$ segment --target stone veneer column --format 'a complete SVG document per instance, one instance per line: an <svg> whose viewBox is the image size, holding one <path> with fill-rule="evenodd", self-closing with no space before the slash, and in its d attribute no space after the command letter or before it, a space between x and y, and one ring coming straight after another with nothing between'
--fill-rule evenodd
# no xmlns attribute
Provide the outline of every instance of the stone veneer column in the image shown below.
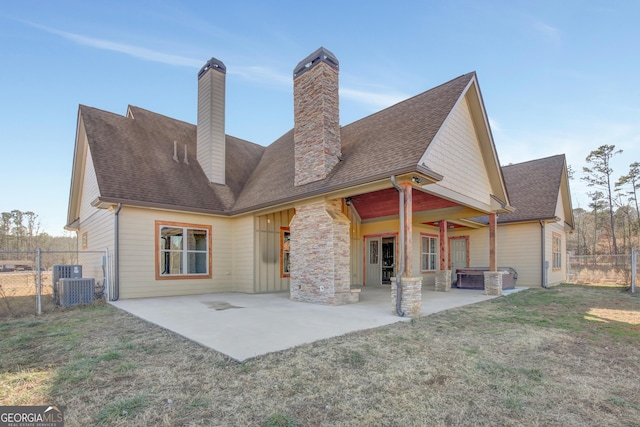
<svg viewBox="0 0 640 427"><path fill-rule="evenodd" d="M359 294L350 290L350 222L341 210L341 200L320 201L297 207L295 215L290 225L291 238L290 247L291 272L290 277L290 300L323 304L338 305L358 302Z"/></svg>
<svg viewBox="0 0 640 427"><path fill-rule="evenodd" d="M484 273L484 281L485 293L488 295L502 295L502 287L503 271L488 271Z"/></svg>
<svg viewBox="0 0 640 427"><path fill-rule="evenodd" d="M401 279L402 293L401 310L408 316L415 318L419 318L421 313L422 301L422 277L417 277L409 278L403 277ZM391 313L396 314L397 292L397 277L391 277L391 284L392 305L393 309Z"/></svg>
<svg viewBox="0 0 640 427"><path fill-rule="evenodd" d="M435 272L435 290L441 292L447 292L451 290L451 270L440 270Z"/></svg>

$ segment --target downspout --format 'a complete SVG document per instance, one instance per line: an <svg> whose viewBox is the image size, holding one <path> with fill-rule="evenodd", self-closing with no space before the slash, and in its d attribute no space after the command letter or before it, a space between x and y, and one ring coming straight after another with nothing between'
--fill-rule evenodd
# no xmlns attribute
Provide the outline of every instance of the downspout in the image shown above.
<svg viewBox="0 0 640 427"><path fill-rule="evenodd" d="M401 186L397 184L395 177L393 174L390 178L393 186L399 193L399 210L400 228L399 232L400 244L400 257L398 269L396 273L396 289L397 293L396 298L396 314L401 317L404 317L405 315L401 308L402 296L402 285L401 280L404 273L405 243L405 237L404 233L405 227L404 202L404 191Z"/></svg>
<svg viewBox="0 0 640 427"><path fill-rule="evenodd" d="M541 286L544 288L548 288L547 278L546 257L545 248L546 244L545 239L545 228L544 221L540 220L539 221L541 228Z"/></svg>
<svg viewBox="0 0 640 427"><path fill-rule="evenodd" d="M118 202L118 206L115 212L114 223L114 232L115 236L114 241L114 282L113 295L109 296L111 301L117 301L119 298L119 214L122 208L122 204Z"/></svg>

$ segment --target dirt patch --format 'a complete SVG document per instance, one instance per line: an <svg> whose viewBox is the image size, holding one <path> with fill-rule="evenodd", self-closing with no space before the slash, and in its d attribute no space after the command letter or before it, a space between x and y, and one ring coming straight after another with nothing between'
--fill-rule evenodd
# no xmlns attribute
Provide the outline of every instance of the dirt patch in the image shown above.
<svg viewBox="0 0 640 427"><path fill-rule="evenodd" d="M570 426L640 425L640 390L638 386L640 325L628 321L640 313L640 299L616 288L562 286L547 290L532 290L398 324L329 339L237 363L216 352L108 306L61 311L38 318L33 317L0 322L0 405L53 403L66 407L67 425L161 426L188 425L303 425L307 426L416 425L445 426L491 425L516 426L525 425Z"/></svg>

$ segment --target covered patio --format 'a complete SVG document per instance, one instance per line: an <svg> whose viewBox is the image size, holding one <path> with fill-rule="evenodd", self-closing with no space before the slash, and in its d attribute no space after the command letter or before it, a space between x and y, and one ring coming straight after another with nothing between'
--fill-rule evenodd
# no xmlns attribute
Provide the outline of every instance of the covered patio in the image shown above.
<svg viewBox="0 0 640 427"><path fill-rule="evenodd" d="M302 304L289 300L289 292L264 294L251 294L229 293L121 300L110 303L115 306L149 322L153 323L224 354L235 360L241 361L301 345L358 331L387 325L402 321L411 321L409 317L400 318L391 311L391 290L389 286L368 286L362 290L359 303L337 306L313 304ZM449 293L437 292L428 286L422 289L422 316L491 299L497 296L486 295L484 291L452 289Z"/></svg>
<svg viewBox="0 0 640 427"><path fill-rule="evenodd" d="M424 315L421 304L424 300L420 292L422 287L448 292L457 279L455 270L470 267L470 232L485 230L479 247L474 248L475 260L487 258L488 267L484 273L485 292L489 294L501 295L502 272L498 271L498 265L496 245L498 213L507 212L510 208L487 191L482 201L460 196L455 199L454 194L435 187L430 176L416 172L396 177L392 176L389 182L380 185L387 187L350 195L345 198L346 212L352 223L351 233L352 249L351 271L362 271L362 277L357 279L366 285L390 284L394 288L401 281L402 291L398 293L400 300L396 308L397 314L405 313L413 317ZM486 223L474 219L485 217Z"/></svg>

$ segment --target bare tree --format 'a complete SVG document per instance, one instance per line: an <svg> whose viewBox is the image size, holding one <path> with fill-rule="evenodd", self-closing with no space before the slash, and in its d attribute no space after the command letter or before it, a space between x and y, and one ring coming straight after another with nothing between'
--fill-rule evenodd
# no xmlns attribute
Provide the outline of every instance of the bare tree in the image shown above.
<svg viewBox="0 0 640 427"><path fill-rule="evenodd" d="M593 232L594 230L592 245L593 243L593 248L592 255L596 255L597 251L597 246L599 238L598 229L599 222L598 219L598 210L602 211L604 208L604 199L603 201L604 194L600 191L595 191L593 192L589 192L588 195L591 199L591 203L587 206L593 210Z"/></svg>
<svg viewBox="0 0 640 427"><path fill-rule="evenodd" d="M15 249L18 253L22 250L24 233L25 228L23 223L24 219L24 215L22 211L18 210L12 210L13 234L15 237Z"/></svg>
<svg viewBox="0 0 640 427"><path fill-rule="evenodd" d="M0 246L0 250L4 250L5 251L9 250L9 244L11 228L11 222L12 216L10 212L2 212L0 222L0 237L2 237L2 246Z"/></svg>
<svg viewBox="0 0 640 427"><path fill-rule="evenodd" d="M38 215L31 211L28 211L23 213L26 218L26 233L27 243L26 241L27 250L31 251L35 250L38 244L38 238L40 225L38 221L37 222Z"/></svg>
<svg viewBox="0 0 640 427"><path fill-rule="evenodd" d="M598 149L594 150L586 157L586 162L593 166L589 167L583 167L583 176L581 179L586 182L588 186L597 188L603 192L608 202L609 212L610 231L612 240L614 254L618 253L615 231L615 227L613 203L613 191L611 177L613 170L610 165L611 158L615 155L621 153L623 150L615 150L615 145L601 145Z"/></svg>

